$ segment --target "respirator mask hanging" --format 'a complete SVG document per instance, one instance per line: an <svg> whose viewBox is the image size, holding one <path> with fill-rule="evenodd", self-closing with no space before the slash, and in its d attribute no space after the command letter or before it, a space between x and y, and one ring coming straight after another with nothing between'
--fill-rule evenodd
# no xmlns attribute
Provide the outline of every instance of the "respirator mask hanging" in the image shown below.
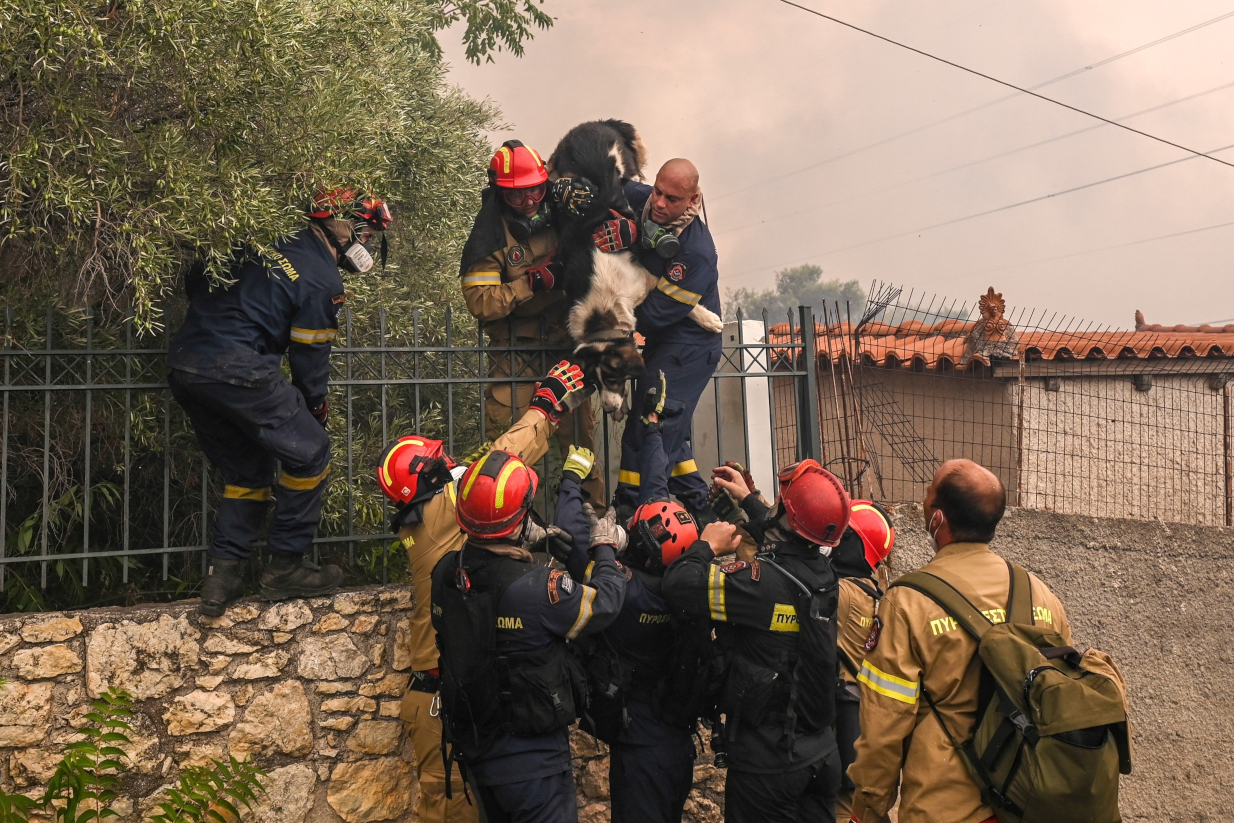
<svg viewBox="0 0 1234 823"><path fill-rule="evenodd" d="M656 223L649 218L643 224L641 241L644 248L655 251L657 255L663 259L672 259L681 251L681 242L672 229Z"/></svg>

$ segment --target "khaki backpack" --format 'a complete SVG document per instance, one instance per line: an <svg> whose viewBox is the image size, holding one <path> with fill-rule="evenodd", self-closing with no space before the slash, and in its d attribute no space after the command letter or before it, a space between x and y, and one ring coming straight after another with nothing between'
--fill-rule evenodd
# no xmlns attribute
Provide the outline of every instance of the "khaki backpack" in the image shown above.
<svg viewBox="0 0 1234 823"><path fill-rule="evenodd" d="M921 691L950 741L962 757L984 800L994 810L1000 823L1120 823L1118 804L1119 774L1131 773L1131 748L1124 680L1110 656L1092 648L1081 655L1055 632L1033 625L1030 578L1022 567L1008 562L1011 581L1006 623L995 624L944 579L919 570L903 576L892 585L914 589L932 599L977 641L982 669L976 723L971 739L958 743L923 684Z"/></svg>

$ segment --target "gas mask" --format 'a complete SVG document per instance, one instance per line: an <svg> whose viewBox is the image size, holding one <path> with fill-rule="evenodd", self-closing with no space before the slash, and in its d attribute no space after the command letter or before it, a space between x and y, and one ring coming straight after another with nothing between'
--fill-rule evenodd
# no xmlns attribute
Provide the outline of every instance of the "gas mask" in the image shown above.
<svg viewBox="0 0 1234 823"><path fill-rule="evenodd" d="M507 223L511 234L518 243L527 244L532 235L548 228L552 225L551 213L546 199L535 214L529 218L511 207L507 206Z"/></svg>
<svg viewBox="0 0 1234 823"><path fill-rule="evenodd" d="M648 218L643 225L641 241L645 249L654 250L661 259L672 259L682 250L680 241L671 228L664 227Z"/></svg>
<svg viewBox="0 0 1234 823"><path fill-rule="evenodd" d="M382 265L384 269L387 255L387 244L384 232L375 231L370 224L362 220L357 220L353 224L349 239L346 243L340 242L331 228L323 223L322 228L330 244L339 254L338 266L349 272L356 273L365 273L371 270L375 263L373 253L377 246L377 234L381 235L380 245Z"/></svg>

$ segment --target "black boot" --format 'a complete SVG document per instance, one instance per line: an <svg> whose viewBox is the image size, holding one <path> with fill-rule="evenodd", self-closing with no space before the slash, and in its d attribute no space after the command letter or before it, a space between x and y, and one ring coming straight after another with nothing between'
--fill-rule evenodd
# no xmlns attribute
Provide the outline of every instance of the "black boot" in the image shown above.
<svg viewBox="0 0 1234 823"><path fill-rule="evenodd" d="M343 571L335 565L319 566L303 556L291 554L272 555L266 569L262 572L260 593L263 599L274 601L296 598L324 596L336 590L343 579Z"/></svg>
<svg viewBox="0 0 1234 823"><path fill-rule="evenodd" d="M241 597L244 589L243 572L245 561L210 558L207 576L202 584L200 613L209 616L222 616L229 605Z"/></svg>

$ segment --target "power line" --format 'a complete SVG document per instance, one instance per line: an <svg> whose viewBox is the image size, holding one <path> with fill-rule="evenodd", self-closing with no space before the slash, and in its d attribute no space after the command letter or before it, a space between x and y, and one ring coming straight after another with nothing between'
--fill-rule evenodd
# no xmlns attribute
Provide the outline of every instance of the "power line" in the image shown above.
<svg viewBox="0 0 1234 823"><path fill-rule="evenodd" d="M1106 124L1100 123L1037 142L912 179L875 190L861 193L845 198L789 213L766 218L762 220L743 224L730 229L714 230L713 234L720 236L727 236L750 228L816 211L864 197L880 194L977 165L999 159L1102 128ZM1214 93L1234 87L1234 82L1231 82L1129 114L1118 119L1125 120L1151 113Z"/></svg>
<svg viewBox="0 0 1234 823"><path fill-rule="evenodd" d="M777 0L782 3L902 48L1026 94L1124 129L1197 155L1206 156L1199 152L1148 133L1140 131L1055 99L1038 94L1035 90L1152 47L1233 16L1234 12L1228 13L1095 63L1031 87L1021 87L924 51L791 1ZM1011 99L1018 95L1009 95L948 117L823 161L769 178L763 179L748 186L712 197L713 202L843 159L968 115ZM1217 162L1234 167L1233 163L1209 157Z"/></svg>
<svg viewBox="0 0 1234 823"><path fill-rule="evenodd" d="M782 174L772 178L767 178L744 188L713 196L713 202L769 183L826 165L955 120L1018 97L1018 94L1011 94L932 122L815 164ZM1234 16L1234 12L1230 12L1165 36L1032 86L1030 90L1040 89L1070 78L1201 29Z"/></svg>
<svg viewBox="0 0 1234 823"><path fill-rule="evenodd" d="M1124 248L1190 235L1234 226L1234 220L1213 225L1132 241L1061 255L1013 264L982 271L989 273L1062 260L1096 253Z"/></svg>
<svg viewBox="0 0 1234 823"><path fill-rule="evenodd" d="M1094 187L1192 160L1197 156L1209 156L1196 154L1092 182L976 213L962 217L832 250L814 253L798 259L774 265L747 270L726 277L735 277L797 263L818 257L824 257L876 244L927 231L960 223ZM1234 148L1234 143L1210 151L1219 152Z"/></svg>

